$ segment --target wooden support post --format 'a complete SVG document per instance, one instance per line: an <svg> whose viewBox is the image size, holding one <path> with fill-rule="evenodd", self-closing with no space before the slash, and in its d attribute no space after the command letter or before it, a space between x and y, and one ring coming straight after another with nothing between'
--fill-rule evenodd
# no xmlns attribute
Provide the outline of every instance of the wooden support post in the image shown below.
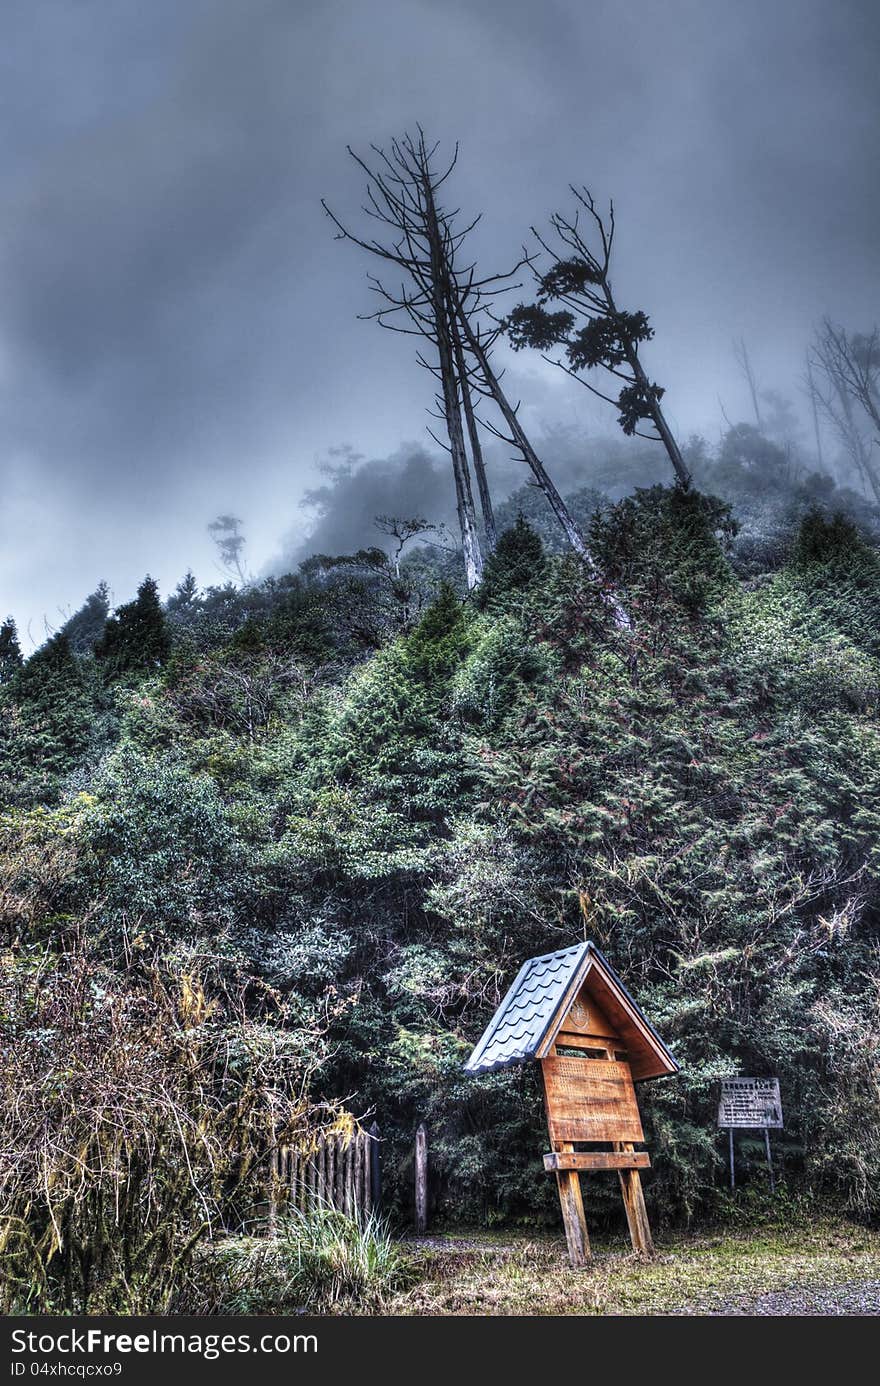
<svg viewBox="0 0 880 1386"><path fill-rule="evenodd" d="M422 1122L417 1129L415 1140L415 1227L418 1234L423 1235L427 1230L427 1135L425 1126Z"/></svg>
<svg viewBox="0 0 880 1386"><path fill-rule="evenodd" d="M765 1148L768 1167L771 1193L775 1192L775 1182L770 1143L769 1130L766 1126L764 1130Z"/></svg>
<svg viewBox="0 0 880 1386"><path fill-rule="evenodd" d="M558 1191L570 1262L575 1269L582 1268L588 1264L591 1254L579 1176L576 1170L561 1170L556 1173ZM573 1143L559 1143L554 1148L561 1152L573 1152Z"/></svg>
<svg viewBox="0 0 880 1386"><path fill-rule="evenodd" d="M654 1247L638 1169L619 1169L618 1173L631 1240L634 1251L650 1257L654 1254ZM634 1148L632 1143L615 1143L617 1148L629 1152Z"/></svg>

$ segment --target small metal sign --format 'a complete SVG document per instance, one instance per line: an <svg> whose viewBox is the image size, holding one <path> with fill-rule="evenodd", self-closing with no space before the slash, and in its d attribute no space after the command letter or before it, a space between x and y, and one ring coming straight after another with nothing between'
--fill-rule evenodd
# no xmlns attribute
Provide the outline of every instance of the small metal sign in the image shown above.
<svg viewBox="0 0 880 1386"><path fill-rule="evenodd" d="M721 1087L717 1121L717 1126L722 1129L744 1128L749 1129L782 1129L783 1125L779 1080L775 1078L758 1078L739 1077L721 1080Z"/></svg>
<svg viewBox="0 0 880 1386"><path fill-rule="evenodd" d="M771 1192L775 1190L775 1184L769 1135L770 1129L782 1129L783 1123L779 1080L775 1078L759 1078L738 1077L721 1080L717 1125L721 1129L728 1129L729 1136L730 1188L735 1189L734 1146L734 1129L763 1129Z"/></svg>

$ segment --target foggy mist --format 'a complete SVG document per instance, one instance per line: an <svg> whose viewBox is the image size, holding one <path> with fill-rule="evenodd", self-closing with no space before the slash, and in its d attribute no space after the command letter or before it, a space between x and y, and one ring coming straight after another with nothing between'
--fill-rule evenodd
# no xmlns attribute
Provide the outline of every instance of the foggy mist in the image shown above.
<svg viewBox="0 0 880 1386"><path fill-rule="evenodd" d="M373 514L406 511L449 522L455 505L444 457L424 433L432 383L416 366L411 342L356 319L371 308L363 255L335 241L319 199L356 220L364 182L344 149L383 142L420 121L433 139L462 144L453 202L485 216L472 241L481 265L491 272L515 260L529 228L565 202L568 181L587 182L601 204L613 197L618 220L613 281L621 299L648 312L657 336L644 350L646 366L668 389L663 405L681 442L697 431L715 443L726 423L752 417L731 342L745 339L761 387L791 398L805 449L812 447L799 385L807 339L824 313L858 331L877 320L878 9L874 4L817 0L686 0L544 4L405 0L171 0L14 3L7 10L0 273L3 416L0 603L37 642L62 605L75 608L103 577L123 602L148 570L167 592L190 566L203 584L221 580L206 525L221 510L242 516L251 571L276 571L310 552L369 544ZM564 427L557 478L569 488L589 484L615 430L613 415L533 353L510 356L506 383L538 436ZM525 479L495 447L489 462L501 496ZM319 464L345 462L345 447L362 460L335 490Z"/></svg>

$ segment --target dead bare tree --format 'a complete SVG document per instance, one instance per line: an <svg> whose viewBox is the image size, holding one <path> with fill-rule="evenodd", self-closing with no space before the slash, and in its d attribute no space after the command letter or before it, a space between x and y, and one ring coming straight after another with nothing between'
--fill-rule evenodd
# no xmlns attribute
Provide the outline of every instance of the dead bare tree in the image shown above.
<svg viewBox="0 0 880 1386"><path fill-rule="evenodd" d="M807 351L806 360L806 369L804 382L811 409L811 413L817 457L820 470L824 470L824 460L818 402L816 394L816 385L809 353Z"/></svg>
<svg viewBox="0 0 880 1386"><path fill-rule="evenodd" d="M404 550L408 544L417 539L432 546L450 551L450 546L427 538L428 535L435 535L442 539L446 535L445 525L430 522L421 517L403 517L387 515L378 515L374 517L374 525L382 534L395 541L395 547L391 555L391 562L395 577L401 577L401 561Z"/></svg>
<svg viewBox="0 0 880 1386"><path fill-rule="evenodd" d="M368 276L383 305L368 317L396 331L426 339L434 349L430 359L420 350L417 360L439 380L438 411L446 426L446 448L452 457L468 587L475 587L482 577L482 562L476 530L462 418L464 414L488 542L494 542L495 525L477 425L516 448L551 507L572 546L595 579L618 630L628 630L631 622L618 599L606 586L577 523L530 442L492 362L492 349L502 329L490 310L497 296L510 290L514 276L530 259L526 256L505 273L479 277L473 264L461 264L461 247L480 216L457 230L458 209L449 212L438 205L438 193L456 166L457 152L441 172L433 167L437 146L427 147L421 127L416 138L407 136L392 144L390 154L374 146L376 168L348 150L367 177L366 215L391 231L390 239L369 239L353 234L324 203L340 239L349 240L402 272L402 284L392 291L377 276ZM503 428L478 414L479 401L494 403L503 421Z"/></svg>
<svg viewBox="0 0 880 1386"><path fill-rule="evenodd" d="M240 586L247 586L250 579L244 564L245 537L242 531L242 521L236 516L229 514L222 514L207 526L215 542L222 566L236 574Z"/></svg>
<svg viewBox="0 0 880 1386"><path fill-rule="evenodd" d="M438 195L457 163L457 148L445 168L435 168L436 145L429 148L420 128L416 137L406 135L392 142L389 153L377 146L371 146L375 161L372 166L349 147L350 155L367 176L367 195L363 212L385 229L385 239L361 237L351 232L323 201L324 210L337 228L338 238L351 241L400 272L403 281L392 291L378 276L370 275L368 280L384 306L365 316L392 330L420 337L434 348L430 359L420 350L418 360L438 381L437 409L445 425L446 442L432 436L449 453L452 465L467 584L471 590L482 580L483 558L478 534L462 418L462 395L468 384L460 376L449 310L452 283L456 274L455 258L474 222L457 231L453 226L457 212L445 213L438 205ZM482 467L482 453L478 451L473 460L479 477Z"/></svg>
<svg viewBox="0 0 880 1386"><path fill-rule="evenodd" d="M576 204L572 216L555 213L550 216L553 244L532 226L532 234L552 260L550 270L540 273L529 256L538 285L537 303L517 305L505 323L514 349L533 347L600 398L619 408L618 420L624 432L662 442L681 488L691 486L690 474L660 404L664 389L648 379L639 356L639 345L654 336L646 314L619 310L612 291L610 272L615 226L613 203L605 223L588 188L570 185ZM622 384L616 399L585 379L584 372L599 367ZM585 212L598 249L593 249L580 225ZM647 423L654 432L641 432L641 423ZM551 302L562 305L556 312L547 308ZM562 347L562 358L547 354Z"/></svg>
<svg viewBox="0 0 880 1386"><path fill-rule="evenodd" d="M757 386L750 359L744 338L741 337L733 343L734 355L741 372L747 384L749 390L757 427L763 433L764 426L760 408Z"/></svg>
<svg viewBox="0 0 880 1386"><path fill-rule="evenodd" d="M880 330L875 327L869 334L850 334L825 318L816 334L808 355L807 386L813 406L830 424L849 457L862 485L871 492L876 503L880 506L880 477L874 457L874 447L880 445ZM877 430L872 440L867 435L867 430Z"/></svg>
<svg viewBox="0 0 880 1386"><path fill-rule="evenodd" d="M521 261L512 272L480 281L476 279L473 267L450 283L450 308L462 350L460 359L464 362L462 376L468 395L472 386L479 396L494 403L505 425L504 430L487 418L482 421L492 436L513 447L532 472L534 484L542 491L573 549L596 582L617 630L630 631L631 624L628 614L614 592L603 580L603 576L575 519L531 443L519 419L519 404L512 405L501 383L501 373L496 371L492 363L492 349L503 328L491 312L490 305L498 290L498 282L507 280L527 261Z"/></svg>
<svg viewBox="0 0 880 1386"><path fill-rule="evenodd" d="M477 418L474 407L471 378L462 344L460 326L453 302L449 320L464 415L468 433L480 499L488 548L491 553L497 542L497 533L492 502L479 434Z"/></svg>
<svg viewBox="0 0 880 1386"><path fill-rule="evenodd" d="M817 334L813 354L814 359L827 373L829 369L833 371L853 404L864 412L872 429L880 436L880 328L875 326L870 333L849 333L834 324L826 316Z"/></svg>

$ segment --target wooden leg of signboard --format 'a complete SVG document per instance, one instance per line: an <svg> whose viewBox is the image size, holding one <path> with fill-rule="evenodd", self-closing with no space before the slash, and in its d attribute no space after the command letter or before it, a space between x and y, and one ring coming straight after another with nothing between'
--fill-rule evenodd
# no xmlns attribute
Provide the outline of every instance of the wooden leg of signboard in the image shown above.
<svg viewBox="0 0 880 1386"><path fill-rule="evenodd" d="M766 1156L768 1166L770 1187L771 1193L775 1192L775 1183L769 1135L769 1129L765 1126L764 1132Z"/></svg>
<svg viewBox="0 0 880 1386"><path fill-rule="evenodd" d="M623 1169L618 1172L631 1241L635 1252L648 1256L654 1255L654 1247L638 1169ZM634 1149L633 1142L615 1143L615 1149L628 1152Z"/></svg>
<svg viewBox="0 0 880 1386"><path fill-rule="evenodd" d="M573 1268L582 1268L588 1264L591 1254L578 1171L557 1171L557 1184L570 1262ZM553 1147L561 1151L569 1152L573 1150L573 1144L560 1144Z"/></svg>

